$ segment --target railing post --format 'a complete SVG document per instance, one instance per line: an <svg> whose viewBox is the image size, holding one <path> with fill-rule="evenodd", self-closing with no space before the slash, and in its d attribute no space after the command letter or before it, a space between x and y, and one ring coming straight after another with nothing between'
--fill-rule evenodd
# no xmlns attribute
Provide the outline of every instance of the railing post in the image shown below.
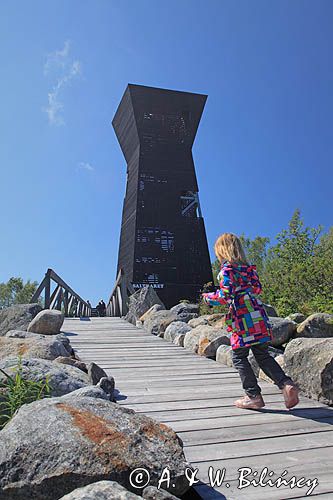
<svg viewBox="0 0 333 500"><path fill-rule="evenodd" d="M122 316L127 314L128 310L127 301L128 297L127 290L127 284L125 281L125 277L126 276L122 275L122 279L120 283L121 298Z"/></svg>
<svg viewBox="0 0 333 500"><path fill-rule="evenodd" d="M61 287L60 289L57 297L56 306L55 306L57 310L61 311L62 302L63 298L63 290Z"/></svg>
<svg viewBox="0 0 333 500"><path fill-rule="evenodd" d="M50 278L50 270L48 270L45 277L45 294L44 305L45 309L48 309L50 306L50 291L51 287Z"/></svg>
<svg viewBox="0 0 333 500"><path fill-rule="evenodd" d="M63 299L64 305L64 312L66 318L68 315L68 292L69 291L65 290Z"/></svg>
<svg viewBox="0 0 333 500"><path fill-rule="evenodd" d="M121 291L121 287L119 285L116 290L117 296L117 300L119 308L119 314L121 318L123 315L123 304Z"/></svg>

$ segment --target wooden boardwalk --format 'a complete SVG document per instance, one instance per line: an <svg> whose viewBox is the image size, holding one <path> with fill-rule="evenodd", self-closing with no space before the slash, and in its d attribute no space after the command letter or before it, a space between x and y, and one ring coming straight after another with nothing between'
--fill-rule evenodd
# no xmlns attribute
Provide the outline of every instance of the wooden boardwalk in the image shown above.
<svg viewBox="0 0 333 500"><path fill-rule="evenodd" d="M245 499L249 500L272 499L306 498L312 483L302 487L250 486L238 490L240 473L238 469L248 467L257 472L257 478L266 466L271 474L261 481L266 484L269 478L274 481L287 469L286 478L313 480L317 478L319 483L310 496L316 498L333 499L333 409L314 401L303 397L298 407L290 411L285 409L280 392L272 383L260 382L267 407L260 411L239 410L233 406L233 401L242 394L239 377L235 370L181 348L152 335L118 318L92 318L88 320L66 319L63 328L81 359L86 362L94 361L116 379L116 387L119 392L118 403L147 415L172 427L183 440L186 458L198 471L197 477L203 482L195 488L203 499ZM215 472L226 470L224 481L220 487L211 488L208 473L208 467L213 467Z"/></svg>

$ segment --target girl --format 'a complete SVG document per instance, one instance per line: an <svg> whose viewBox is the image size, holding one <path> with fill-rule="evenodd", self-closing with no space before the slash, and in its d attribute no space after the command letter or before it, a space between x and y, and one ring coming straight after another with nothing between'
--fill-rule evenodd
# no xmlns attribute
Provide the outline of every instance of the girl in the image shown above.
<svg viewBox="0 0 333 500"><path fill-rule="evenodd" d="M268 343L271 339L271 331L267 315L260 300L256 297L262 290L258 275L255 266L248 264L239 238L232 233L224 233L217 240L214 247L215 253L221 264L221 270L218 276L221 288L215 292L203 294L204 301L210 305L229 304L229 310L226 316L227 330L231 332L232 361L239 373L245 393L244 397L235 401L235 405L240 408L259 409L265 406L256 377L248 360L249 350L251 349L259 366L274 382L283 392L285 404L288 409L293 407L299 402L298 395L298 390L291 378L286 375L274 358L270 356L268 349Z"/></svg>

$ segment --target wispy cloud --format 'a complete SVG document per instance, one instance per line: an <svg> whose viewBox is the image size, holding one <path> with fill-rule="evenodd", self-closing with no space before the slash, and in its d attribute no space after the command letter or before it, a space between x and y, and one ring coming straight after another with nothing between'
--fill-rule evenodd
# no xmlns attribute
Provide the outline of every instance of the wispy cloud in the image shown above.
<svg viewBox="0 0 333 500"><path fill-rule="evenodd" d="M70 83L74 79L81 74L81 65L80 61L73 59L70 55L70 41L65 41L63 49L54 51L47 56L44 66L44 76L54 75L56 79L56 82L48 94L48 105L42 109L48 115L48 120L50 125L60 126L65 124L63 114L64 106L62 100L62 95L64 90Z"/></svg>
<svg viewBox="0 0 333 500"><path fill-rule="evenodd" d="M79 170L84 170L92 172L96 169L88 162L79 162L78 167Z"/></svg>

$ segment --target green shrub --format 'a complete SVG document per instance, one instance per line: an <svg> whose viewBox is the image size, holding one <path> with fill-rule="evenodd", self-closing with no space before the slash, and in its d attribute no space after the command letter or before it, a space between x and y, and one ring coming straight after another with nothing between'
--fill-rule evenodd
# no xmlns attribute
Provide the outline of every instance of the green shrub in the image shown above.
<svg viewBox="0 0 333 500"><path fill-rule="evenodd" d="M22 375L22 365L21 358L15 372L12 377L0 368L0 372L6 376L6 382L0 382L0 430L8 423L15 413L22 405L30 403L34 401L39 400L50 395L50 390L48 378L43 381L38 382L31 380L25 380Z"/></svg>

